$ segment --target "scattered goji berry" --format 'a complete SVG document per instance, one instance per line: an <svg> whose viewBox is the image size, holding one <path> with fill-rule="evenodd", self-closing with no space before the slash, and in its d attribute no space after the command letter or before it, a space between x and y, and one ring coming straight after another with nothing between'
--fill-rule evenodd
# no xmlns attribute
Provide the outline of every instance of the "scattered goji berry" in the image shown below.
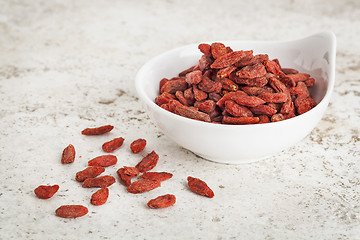
<svg viewBox="0 0 360 240"><path fill-rule="evenodd" d="M86 188L97 187L102 188L107 187L111 185L116 181L114 177L107 175L99 177L93 178L91 178L85 179L82 185L82 187Z"/></svg>
<svg viewBox="0 0 360 240"><path fill-rule="evenodd" d="M91 201L90 199L91 204L98 206L101 205L105 204L108 198L109 194L109 189L107 187L103 187L105 188L102 188L97 191L91 196Z"/></svg>
<svg viewBox="0 0 360 240"><path fill-rule="evenodd" d="M58 190L59 189L59 185L54 185L50 186L44 185L39 185L34 191L34 192L38 198L43 199L48 199L52 197Z"/></svg>
<svg viewBox="0 0 360 240"><path fill-rule="evenodd" d="M110 125L106 125L104 126L93 128L88 128L84 129L81 133L84 135L101 135L111 131L114 127L115 126Z"/></svg>
<svg viewBox="0 0 360 240"><path fill-rule="evenodd" d="M105 168L101 166L90 166L83 170L76 173L75 180L79 182L83 182L85 180L89 178L94 178L98 176L105 171Z"/></svg>
<svg viewBox="0 0 360 240"><path fill-rule="evenodd" d="M88 166L99 166L106 167L111 166L117 163L117 157L113 155L102 155L97 157L96 157L89 161L88 162Z"/></svg>
<svg viewBox="0 0 360 240"><path fill-rule="evenodd" d="M159 157L159 155L154 151L152 151L152 152L145 156L135 167L139 169L140 172L144 172L149 171L155 167L158 161Z"/></svg>
<svg viewBox="0 0 360 240"><path fill-rule="evenodd" d="M124 173L133 177L135 177L139 175L139 169L135 167L131 167L125 166L123 167L124 169Z"/></svg>
<svg viewBox="0 0 360 240"><path fill-rule="evenodd" d="M167 195L163 195L149 201L147 204L149 207L154 209L163 208L169 207L175 204L176 200L176 199L175 195L171 194L165 194Z"/></svg>
<svg viewBox="0 0 360 240"><path fill-rule="evenodd" d="M160 181L161 182L169 179L172 178L173 174L166 172L145 172L139 177L145 179Z"/></svg>
<svg viewBox="0 0 360 240"><path fill-rule="evenodd" d="M161 186L161 182L147 179L142 179L140 180L139 180L130 184L127 189L128 192L136 194L139 193L141 193L152 190L156 188Z"/></svg>
<svg viewBox="0 0 360 240"><path fill-rule="evenodd" d="M114 151L122 146L125 139L121 137L117 138L114 138L113 140L106 142L102 145L102 149L106 152L109 153Z"/></svg>
<svg viewBox="0 0 360 240"><path fill-rule="evenodd" d="M62 164L66 164L74 162L75 156L76 152L75 154L75 149L73 145L71 144L69 144L63 151L61 161Z"/></svg>
<svg viewBox="0 0 360 240"><path fill-rule="evenodd" d="M205 182L197 178L196 178L189 176L187 179L189 188L194 192L198 194L203 195L207 197L212 198L214 197L214 193L208 186Z"/></svg>
<svg viewBox="0 0 360 240"><path fill-rule="evenodd" d="M81 217L87 214L88 213L88 209L84 206L80 205L63 205L58 208L57 208L55 212L57 216L64 218L74 218Z"/></svg>
<svg viewBox="0 0 360 240"><path fill-rule="evenodd" d="M131 175L125 173L125 168L121 168L117 170L117 174L119 178L121 183L126 186L129 186L131 183Z"/></svg>
<svg viewBox="0 0 360 240"><path fill-rule="evenodd" d="M145 139L138 139L134 141L130 144L130 148L133 153L137 153L140 152L145 148L146 144L147 143Z"/></svg>

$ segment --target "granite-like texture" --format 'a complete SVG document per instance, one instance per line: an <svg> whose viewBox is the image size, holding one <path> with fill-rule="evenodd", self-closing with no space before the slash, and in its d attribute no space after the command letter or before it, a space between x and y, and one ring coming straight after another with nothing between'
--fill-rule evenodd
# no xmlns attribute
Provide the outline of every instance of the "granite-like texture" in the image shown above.
<svg viewBox="0 0 360 240"><path fill-rule="evenodd" d="M0 179L2 186L0 192L0 239L360 239L360 59L360 2L331 0L273 1L250 0L246 1L166 1L156 0L134 1L57 1L36 0L32 1L0 1ZM203 160L169 140L151 123L136 95L133 85L135 73L149 58L180 45L217 39L264 40L280 40L300 38L324 30L332 30L337 36L338 46L335 90L325 116L311 134L295 146L261 162L241 165L225 165ZM100 146L103 142L122 135L126 140L123 147L115 153L119 160L117 165L106 169L106 173L113 175L118 168L124 165L134 166L145 153L136 156L129 152L129 143L140 136L148 140L146 151L156 150L161 155L156 171L171 171L175 176L156 190L138 195L128 194L123 186L117 183L110 187L110 196L106 205L94 207L88 202L95 189L83 189L74 179L75 172L85 168L88 160L103 153ZM215 197L211 200L194 194L185 186L188 174L203 179L214 189ZM79 219L62 219L55 216L54 210L62 204L83 204L89 208L89 214ZM166 193L177 195L177 202L172 208L155 210L146 207L147 200ZM60 184L60 190L51 200L39 200L34 195L33 190L40 184ZM111 123L117 128L109 134L97 137L87 137L79 134L83 128ZM71 142L78 152L74 164L60 165L61 150Z"/></svg>

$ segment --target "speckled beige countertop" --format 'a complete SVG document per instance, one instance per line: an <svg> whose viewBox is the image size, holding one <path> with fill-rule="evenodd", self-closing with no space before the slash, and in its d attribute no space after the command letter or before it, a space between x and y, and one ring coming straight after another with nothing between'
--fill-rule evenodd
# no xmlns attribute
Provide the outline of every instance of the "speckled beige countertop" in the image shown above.
<svg viewBox="0 0 360 240"><path fill-rule="evenodd" d="M323 0L275 1L250 0L246 1L171 1L152 0L138 1L62 1L33 0L29 1L0 1L0 239L360 239L360 46L360 1ZM337 37L337 60L335 89L324 117L310 135L293 147L260 162L240 165L224 165L204 160L177 145L161 133L150 121L137 97L133 84L137 70L151 57L178 46L215 39L262 40L288 40L304 37L323 30L333 31ZM129 145L132 140L141 137L149 140L145 152L155 150L161 155L156 171L171 171L175 176L156 190L138 195L129 194L118 182L111 186L108 202L102 206L92 206L88 200L95 189L84 189L74 179L75 172L85 168L88 160L102 154L101 143L118 136L126 138L123 147L114 153L120 161L105 171L114 176L117 169L124 165L134 166L142 157L129 152ZM185 186L188 174L204 179L215 192L215 198L209 199L194 194ZM77 219L63 219L55 216L54 210L62 204L83 204L89 208L88 215ZM154 210L146 206L147 200L166 193L177 195L177 203L170 208ZM40 184L60 184L60 189L53 198L46 200L37 199L32 191ZM81 135L82 128L113 123L115 128L110 134L91 138ZM60 165L61 150L70 143L76 147L77 155L73 165Z"/></svg>

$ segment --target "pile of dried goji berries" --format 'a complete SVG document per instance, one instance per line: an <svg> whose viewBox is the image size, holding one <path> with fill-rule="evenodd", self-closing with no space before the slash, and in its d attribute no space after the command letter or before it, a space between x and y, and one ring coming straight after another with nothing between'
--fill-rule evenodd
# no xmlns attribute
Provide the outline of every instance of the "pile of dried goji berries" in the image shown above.
<svg viewBox="0 0 360 240"><path fill-rule="evenodd" d="M154 150L148 154L134 167L128 166L124 166L116 171L118 177L121 183L126 186L129 193L137 194L152 190L161 186L161 182L170 179L173 175L167 172L149 172L158 164L159 156ZM76 173L75 180L82 183L82 187L87 188L101 188L91 195L90 203L97 206L105 204L109 195L109 186L115 183L116 179L110 175L99 176L104 172L106 167L112 166L117 163L117 156L109 154L96 157L88 161L88 167ZM80 205L61 205L55 212L57 216L65 218L74 218L83 216L88 213L87 207ZM187 178L189 189L198 194L206 196L210 198L214 197L213 191L208 187L206 183L199 179L188 176ZM169 207L175 204L177 198L172 194L166 194L150 200L147 204L150 208L162 208ZM59 189L59 185L41 185L34 190L37 197L41 199L47 199L52 197ZM104 143L101 148L106 152L110 153L123 146L124 138L120 137ZM74 146L70 144L63 151L61 162L63 164L74 163L76 153ZM107 125L95 128L88 128L82 131L82 135L100 135L111 131L114 127L110 125ZM146 143L146 139L137 139L130 144L131 151L136 154L144 150ZM132 178L138 176L142 179L132 182Z"/></svg>
<svg viewBox="0 0 360 240"><path fill-rule="evenodd" d="M198 47L203 54L198 64L180 73L178 77L174 77L170 79L164 78L160 81L160 95L155 99L155 103L161 107L171 112L185 117L207 122L230 124L250 124L274 122L291 118L304 113L315 107L316 103L310 95L308 88L314 85L315 81L309 74L301 73L294 69L282 68L277 59L269 60L268 54L261 54L253 55L253 50L243 51L235 51L221 43L201 44Z"/></svg>

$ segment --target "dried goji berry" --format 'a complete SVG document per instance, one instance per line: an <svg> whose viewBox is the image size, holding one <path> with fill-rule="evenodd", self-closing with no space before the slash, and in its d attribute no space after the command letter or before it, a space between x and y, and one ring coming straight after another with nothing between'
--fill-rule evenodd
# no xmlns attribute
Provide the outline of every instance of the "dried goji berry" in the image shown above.
<svg viewBox="0 0 360 240"><path fill-rule="evenodd" d="M191 85L195 84L199 84L197 83L201 82L202 78L202 72L199 70L195 70L197 71L193 71L187 74L186 73L185 79L187 83Z"/></svg>
<svg viewBox="0 0 360 240"><path fill-rule="evenodd" d="M52 197L58 190L59 189L59 185L54 185L50 186L44 185L39 185L34 191L34 192L38 198L43 199L48 199Z"/></svg>
<svg viewBox="0 0 360 240"><path fill-rule="evenodd" d="M82 187L86 188L97 187L102 188L107 187L111 185L116 181L114 177L107 175L103 176L94 178L89 178L83 181Z"/></svg>
<svg viewBox="0 0 360 240"><path fill-rule="evenodd" d="M268 105L258 105L258 106L251 108L251 110L254 114L259 115L263 115L272 116L272 115L277 113L277 110L274 108Z"/></svg>
<svg viewBox="0 0 360 240"><path fill-rule="evenodd" d="M215 42L217 43L212 43L210 47L211 53L213 58L216 59L228 53L228 52L225 45L221 43Z"/></svg>
<svg viewBox="0 0 360 240"><path fill-rule="evenodd" d="M213 81L207 77L203 77L202 81L196 86L200 89L199 90L206 92L206 93L215 92L219 93L221 91L222 85L220 82L217 82ZM195 94L195 89L194 92ZM201 101L200 99L199 101ZM196 96L195 97L196 99Z"/></svg>
<svg viewBox="0 0 360 240"><path fill-rule="evenodd" d="M271 103L278 103L285 102L287 99L287 95L284 93L278 92L280 93L263 93L257 96L258 97L262 99L266 102Z"/></svg>
<svg viewBox="0 0 360 240"><path fill-rule="evenodd" d="M221 69L217 72L217 77L220 78L224 78L229 76L232 72L236 70L237 67L232 65L225 68Z"/></svg>
<svg viewBox="0 0 360 240"><path fill-rule="evenodd" d="M179 101L180 102L184 105L187 106L189 105L187 100L184 96L184 92L180 91L177 91L175 94L176 97Z"/></svg>
<svg viewBox="0 0 360 240"><path fill-rule="evenodd" d="M194 192L198 194L203 195L207 197L212 198L214 197L214 193L208 186L205 182L197 178L196 178L189 176L187 179L189 188Z"/></svg>
<svg viewBox="0 0 360 240"><path fill-rule="evenodd" d="M243 96L247 96L248 95L244 92L239 90L235 92L229 92L223 95L223 96L217 103L218 106L222 108L226 107L225 106L225 102L228 100L233 100L233 101L238 98Z"/></svg>
<svg viewBox="0 0 360 240"><path fill-rule="evenodd" d="M210 112L214 111L215 107L216 107L216 103L212 100L206 100L204 101L199 103L199 105L197 106L199 110L206 113L210 113Z"/></svg>
<svg viewBox="0 0 360 240"><path fill-rule="evenodd" d="M253 117L253 115L252 113L247 107L238 105L238 104L231 100L227 100L225 103L225 110L233 116L238 117Z"/></svg>
<svg viewBox="0 0 360 240"><path fill-rule="evenodd" d="M144 179L146 179L158 181L162 182L163 181L170 179L173 175L173 174L166 172L144 172L140 177Z"/></svg>
<svg viewBox="0 0 360 240"><path fill-rule="evenodd" d="M263 64L253 64L255 65L246 66L242 68L238 71L236 72L236 76L240 78L250 78L250 79L264 76L267 73L265 68Z"/></svg>
<svg viewBox="0 0 360 240"><path fill-rule="evenodd" d="M152 152L145 156L135 167L139 169L140 172L144 172L149 171L155 167L158 161L159 157L159 155L154 151L152 151Z"/></svg>
<svg viewBox="0 0 360 240"><path fill-rule="evenodd" d="M285 76L295 81L296 82L300 81L304 81L308 79L309 79L310 75L305 73L298 73L294 74L288 74Z"/></svg>
<svg viewBox="0 0 360 240"><path fill-rule="evenodd" d="M281 71L286 74L294 74L299 73L299 71L295 69L289 68L281 68Z"/></svg>
<svg viewBox="0 0 360 240"><path fill-rule="evenodd" d="M88 209L84 206L80 205L63 205L58 208L57 208L55 212L57 216L64 218L75 218L83 216L87 214L88 213Z"/></svg>
<svg viewBox="0 0 360 240"><path fill-rule="evenodd" d="M94 178L98 176L105 171L105 168L100 166L90 166L83 170L76 173L75 180L79 182L83 182L85 179L90 178Z"/></svg>
<svg viewBox="0 0 360 240"><path fill-rule="evenodd" d="M227 78L222 78L220 81L222 85L222 88L229 91L237 91L239 87L238 85L231 80Z"/></svg>
<svg viewBox="0 0 360 240"><path fill-rule="evenodd" d="M187 89L187 82L182 78L177 78L175 79L171 79L164 84L161 88L160 92L162 93L167 92L173 94L175 94L176 91L185 91L183 90Z"/></svg>
<svg viewBox="0 0 360 240"><path fill-rule="evenodd" d="M93 128L88 128L84 129L81 133L84 135L101 135L111 131L114 127L115 126L110 125L106 125L104 126Z"/></svg>
<svg viewBox="0 0 360 240"><path fill-rule="evenodd" d="M215 69L224 68L230 66L239 61L251 55L252 55L253 51L251 50L249 51L236 51L228 53L219 57L212 63L211 68L217 68Z"/></svg>
<svg viewBox="0 0 360 240"><path fill-rule="evenodd" d="M160 106L164 104L169 103L170 100L173 100L177 98L174 95L167 92L163 92L162 94L155 98L155 103Z"/></svg>
<svg viewBox="0 0 360 240"><path fill-rule="evenodd" d="M126 186L129 186L131 183L131 175L125 173L125 168L121 168L117 170L117 174L119 178L121 183Z"/></svg>
<svg viewBox="0 0 360 240"><path fill-rule="evenodd" d="M102 149L106 152L109 153L114 151L122 146L125 139L121 137L117 138L114 138L113 140L106 142L102 145Z"/></svg>
<svg viewBox="0 0 360 240"><path fill-rule="evenodd" d="M261 120L257 117L235 117L223 116L222 121L222 123L227 124L243 125L244 124L255 124L259 122Z"/></svg>
<svg viewBox="0 0 360 240"><path fill-rule="evenodd" d="M211 46L208 44L199 44L198 47L201 52L206 56L210 57L212 56L211 51Z"/></svg>
<svg viewBox="0 0 360 240"><path fill-rule="evenodd" d="M109 189L107 187L103 187L105 188L102 188L97 191L91 196L91 201L90 199L91 204L98 206L101 205L105 204L108 198L109 194Z"/></svg>
<svg viewBox="0 0 360 240"><path fill-rule="evenodd" d="M75 149L73 145L71 144L69 144L63 151L61 161L62 164L66 164L74 162L75 156L76 152L75 154Z"/></svg>
<svg viewBox="0 0 360 240"><path fill-rule="evenodd" d="M146 144L146 140L144 139L138 139L134 141L130 144L130 148L133 153L137 153L142 151L145 148Z"/></svg>
<svg viewBox="0 0 360 240"><path fill-rule="evenodd" d="M259 117L259 123L258 121L259 124L264 123L269 123L270 121L269 117L265 115L261 115L257 116Z"/></svg>
<svg viewBox="0 0 360 240"><path fill-rule="evenodd" d="M284 76L282 75L286 75L281 71L281 67L280 66L276 61L272 60L266 60L264 63L265 66L267 71L274 74Z"/></svg>
<svg viewBox="0 0 360 240"><path fill-rule="evenodd" d="M193 119L208 122L212 121L211 120L209 115L203 112L201 112L197 110L190 107L185 106L178 102L176 103L175 101L171 101L170 104L173 103L174 105L174 113L178 114L178 115Z"/></svg>
<svg viewBox="0 0 360 240"><path fill-rule="evenodd" d="M124 168L124 173L133 177L137 177L135 176L139 175L139 169L135 167L131 167L126 166L122 167Z"/></svg>
<svg viewBox="0 0 360 240"><path fill-rule="evenodd" d="M316 102L310 97L297 97L294 102L296 109L296 110L298 114L302 114L310 110L314 107L316 106Z"/></svg>
<svg viewBox="0 0 360 240"><path fill-rule="evenodd" d="M89 161L88 162L88 166L99 166L106 167L111 166L117 163L117 157L113 155L102 155L97 157L96 157Z"/></svg>
<svg viewBox="0 0 360 240"><path fill-rule="evenodd" d="M170 80L166 78L162 78L164 79L161 79L159 85L159 89L161 89L164 84L168 81Z"/></svg>
<svg viewBox="0 0 360 240"><path fill-rule="evenodd" d="M204 100L208 97L207 93L201 90L200 91L196 85L193 85L193 89L194 97L197 101L201 101Z"/></svg>
<svg viewBox="0 0 360 240"><path fill-rule="evenodd" d="M149 201L147 204L149 207L154 209L163 208L169 207L175 204L176 200L176 199L175 195L169 194L165 194L167 195L163 195Z"/></svg>
<svg viewBox="0 0 360 240"><path fill-rule="evenodd" d="M130 184L127 189L128 192L136 194L139 193L141 193L152 190L156 188L161 186L161 182L147 179L142 179L140 180L139 180Z"/></svg>
<svg viewBox="0 0 360 240"><path fill-rule="evenodd" d="M241 78L235 75L231 75L230 78L238 84L244 84L250 86L258 87L262 87L266 85L268 82L267 78L264 76L257 77L253 78Z"/></svg>

